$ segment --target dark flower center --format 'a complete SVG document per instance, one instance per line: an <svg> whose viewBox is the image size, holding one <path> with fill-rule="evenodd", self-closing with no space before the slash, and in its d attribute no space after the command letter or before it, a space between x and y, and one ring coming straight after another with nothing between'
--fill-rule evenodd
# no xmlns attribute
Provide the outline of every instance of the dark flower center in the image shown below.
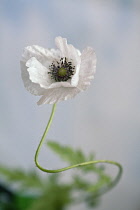
<svg viewBox="0 0 140 210"><path fill-rule="evenodd" d="M50 74L51 74L51 78L55 80L56 82L67 81L69 78L70 80L73 74L74 76L74 72L75 66L72 66L72 62L68 62L66 56L65 58L61 58L59 62L58 60L55 65L54 61L49 67L49 70L51 70L47 73Z"/></svg>

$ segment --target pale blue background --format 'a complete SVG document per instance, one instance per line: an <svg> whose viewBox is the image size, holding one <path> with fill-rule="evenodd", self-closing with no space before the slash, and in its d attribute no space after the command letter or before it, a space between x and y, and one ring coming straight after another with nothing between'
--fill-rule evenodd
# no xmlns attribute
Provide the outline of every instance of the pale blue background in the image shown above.
<svg viewBox="0 0 140 210"><path fill-rule="evenodd" d="M85 92L78 95L75 99L59 103L54 122L48 137L64 144L80 147L88 154L89 151L95 151L98 159L104 159L115 160L122 163L124 167L124 173L120 183L111 191L107 194L103 196L101 205L96 210L140 210L140 186L139 182L140 176L140 97L140 0L55 0L46 1L44 0L0 0L0 108L0 164L5 164L12 167L34 168L33 156L39 140L45 127L47 121L51 110L51 105L45 105L38 107L36 102L39 98L32 95L25 90L21 79L19 62L23 48L28 45L37 44L47 48L54 47L54 38L59 35L67 38L69 43L71 43L81 50L88 45L94 48L98 59L96 76L90 88ZM56 168L63 165L51 152L44 147L41 157L42 163L50 168ZM77 207L75 209L86 210L84 206Z"/></svg>

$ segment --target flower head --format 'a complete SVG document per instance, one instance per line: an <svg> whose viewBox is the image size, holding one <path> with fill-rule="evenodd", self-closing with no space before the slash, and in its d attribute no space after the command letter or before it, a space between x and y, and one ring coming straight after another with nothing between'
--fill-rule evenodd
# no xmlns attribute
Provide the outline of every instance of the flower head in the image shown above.
<svg viewBox="0 0 140 210"><path fill-rule="evenodd" d="M38 105L47 103L52 104L65 100L72 98L80 92L86 90L94 76L96 68L96 57L95 53L91 47L84 49L82 53L72 45L68 44L66 39L61 37L56 37L55 42L58 49L45 49L39 46L35 45L26 47L24 50L21 61L21 69L22 77L24 84L25 88L32 94L36 95L40 95L42 96L38 102Z"/></svg>

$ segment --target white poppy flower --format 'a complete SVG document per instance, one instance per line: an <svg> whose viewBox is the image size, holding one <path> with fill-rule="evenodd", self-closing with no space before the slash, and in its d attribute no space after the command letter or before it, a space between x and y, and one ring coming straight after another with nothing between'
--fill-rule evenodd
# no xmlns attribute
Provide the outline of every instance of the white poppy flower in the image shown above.
<svg viewBox="0 0 140 210"><path fill-rule="evenodd" d="M42 96L38 102L38 105L47 103L52 104L65 100L72 98L80 92L86 90L94 76L96 68L96 57L95 53L91 47L84 49L82 53L78 50L72 45L68 44L66 39L61 37L56 37L55 42L58 49L45 49L37 45L29 46L25 48L22 56L21 65L22 78L24 83L25 88L32 94L36 95L40 95Z"/></svg>

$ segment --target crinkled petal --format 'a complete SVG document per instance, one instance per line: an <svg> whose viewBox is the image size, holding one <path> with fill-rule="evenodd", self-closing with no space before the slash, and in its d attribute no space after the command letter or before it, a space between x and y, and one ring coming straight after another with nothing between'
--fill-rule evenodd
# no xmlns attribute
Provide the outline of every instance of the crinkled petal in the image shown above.
<svg viewBox="0 0 140 210"><path fill-rule="evenodd" d="M26 62L28 60L33 57L34 57L41 63L45 66L48 67L55 59L59 59L60 57L60 52L57 48L57 50L53 49L44 49L44 48L37 45L32 45L34 46L27 46L24 50L22 56L22 61Z"/></svg>
<svg viewBox="0 0 140 210"><path fill-rule="evenodd" d="M71 81L71 85L76 87L78 84L79 78L80 64L81 63L77 64L76 71L74 75L72 76Z"/></svg>
<svg viewBox="0 0 140 210"><path fill-rule="evenodd" d="M44 49L44 48L37 45L32 45L34 46L27 46L24 50L22 56L21 63L20 61L21 69L21 74L23 82L25 87L31 94L38 95L43 95L45 89L38 84L30 80L29 76L29 72L27 70L26 62L33 57L34 57L42 64L46 67L47 67L56 59L60 59L60 51L58 50L53 49L47 50L49 49Z"/></svg>
<svg viewBox="0 0 140 210"><path fill-rule="evenodd" d="M74 65L75 65L79 64L81 59L80 60L79 50L76 49L73 45L69 44L67 44L67 39L60 37L56 37L55 40L56 45L60 51L61 52L61 56L64 57L65 57L70 60L72 59L74 63Z"/></svg>
<svg viewBox="0 0 140 210"><path fill-rule="evenodd" d="M70 57L69 52L70 54L70 50L67 43L67 39L65 38L60 37L56 37L55 39L55 43L57 47L61 52L61 56L64 57L69 58Z"/></svg>
<svg viewBox="0 0 140 210"><path fill-rule="evenodd" d="M20 63L21 69L21 74L23 82L25 87L31 94L36 95L43 95L45 93L45 89L40 87L40 85L38 84L33 83L29 78L29 73L27 71L27 67L25 66L25 62L21 61Z"/></svg>
<svg viewBox="0 0 140 210"><path fill-rule="evenodd" d="M86 90L88 86L89 86L91 81L94 77L94 75L96 71L96 60L97 62L96 56L94 50L90 47L86 47L88 48L84 49L81 55L81 62L79 74L79 80L78 85L77 87L81 90Z"/></svg>
<svg viewBox="0 0 140 210"><path fill-rule="evenodd" d="M70 88L61 87L59 88L55 88L46 90L45 94L44 94L38 102L37 104L39 105L44 104L52 104L65 100L72 98L80 92L80 90L74 87Z"/></svg>
<svg viewBox="0 0 140 210"><path fill-rule="evenodd" d="M58 36L55 40L58 50L52 49L45 49L39 46L35 45L26 47L23 52L21 64L22 78L25 86L28 91L35 95L43 95L38 102L39 105L47 103L51 104L55 103L72 98L80 92L86 89L89 85L94 76L96 67L96 57L94 52L92 48L88 47L82 53L78 50L72 45L67 44L67 40ZM72 62L73 66L75 66L74 75L68 81L64 82L56 82L51 78L51 74L48 74L49 70L49 66L53 63L52 62L56 63L63 57L67 57L68 62Z"/></svg>
<svg viewBox="0 0 140 210"><path fill-rule="evenodd" d="M33 58L29 59L26 63L27 68L28 66L27 71L29 72L30 80L35 83L39 84L42 88L46 88L47 89L52 82L49 74L48 73L48 69L41 64L35 57L31 57Z"/></svg>
<svg viewBox="0 0 140 210"><path fill-rule="evenodd" d="M68 82L55 82L53 83L48 87L49 89L52 88L67 87L74 87Z"/></svg>

